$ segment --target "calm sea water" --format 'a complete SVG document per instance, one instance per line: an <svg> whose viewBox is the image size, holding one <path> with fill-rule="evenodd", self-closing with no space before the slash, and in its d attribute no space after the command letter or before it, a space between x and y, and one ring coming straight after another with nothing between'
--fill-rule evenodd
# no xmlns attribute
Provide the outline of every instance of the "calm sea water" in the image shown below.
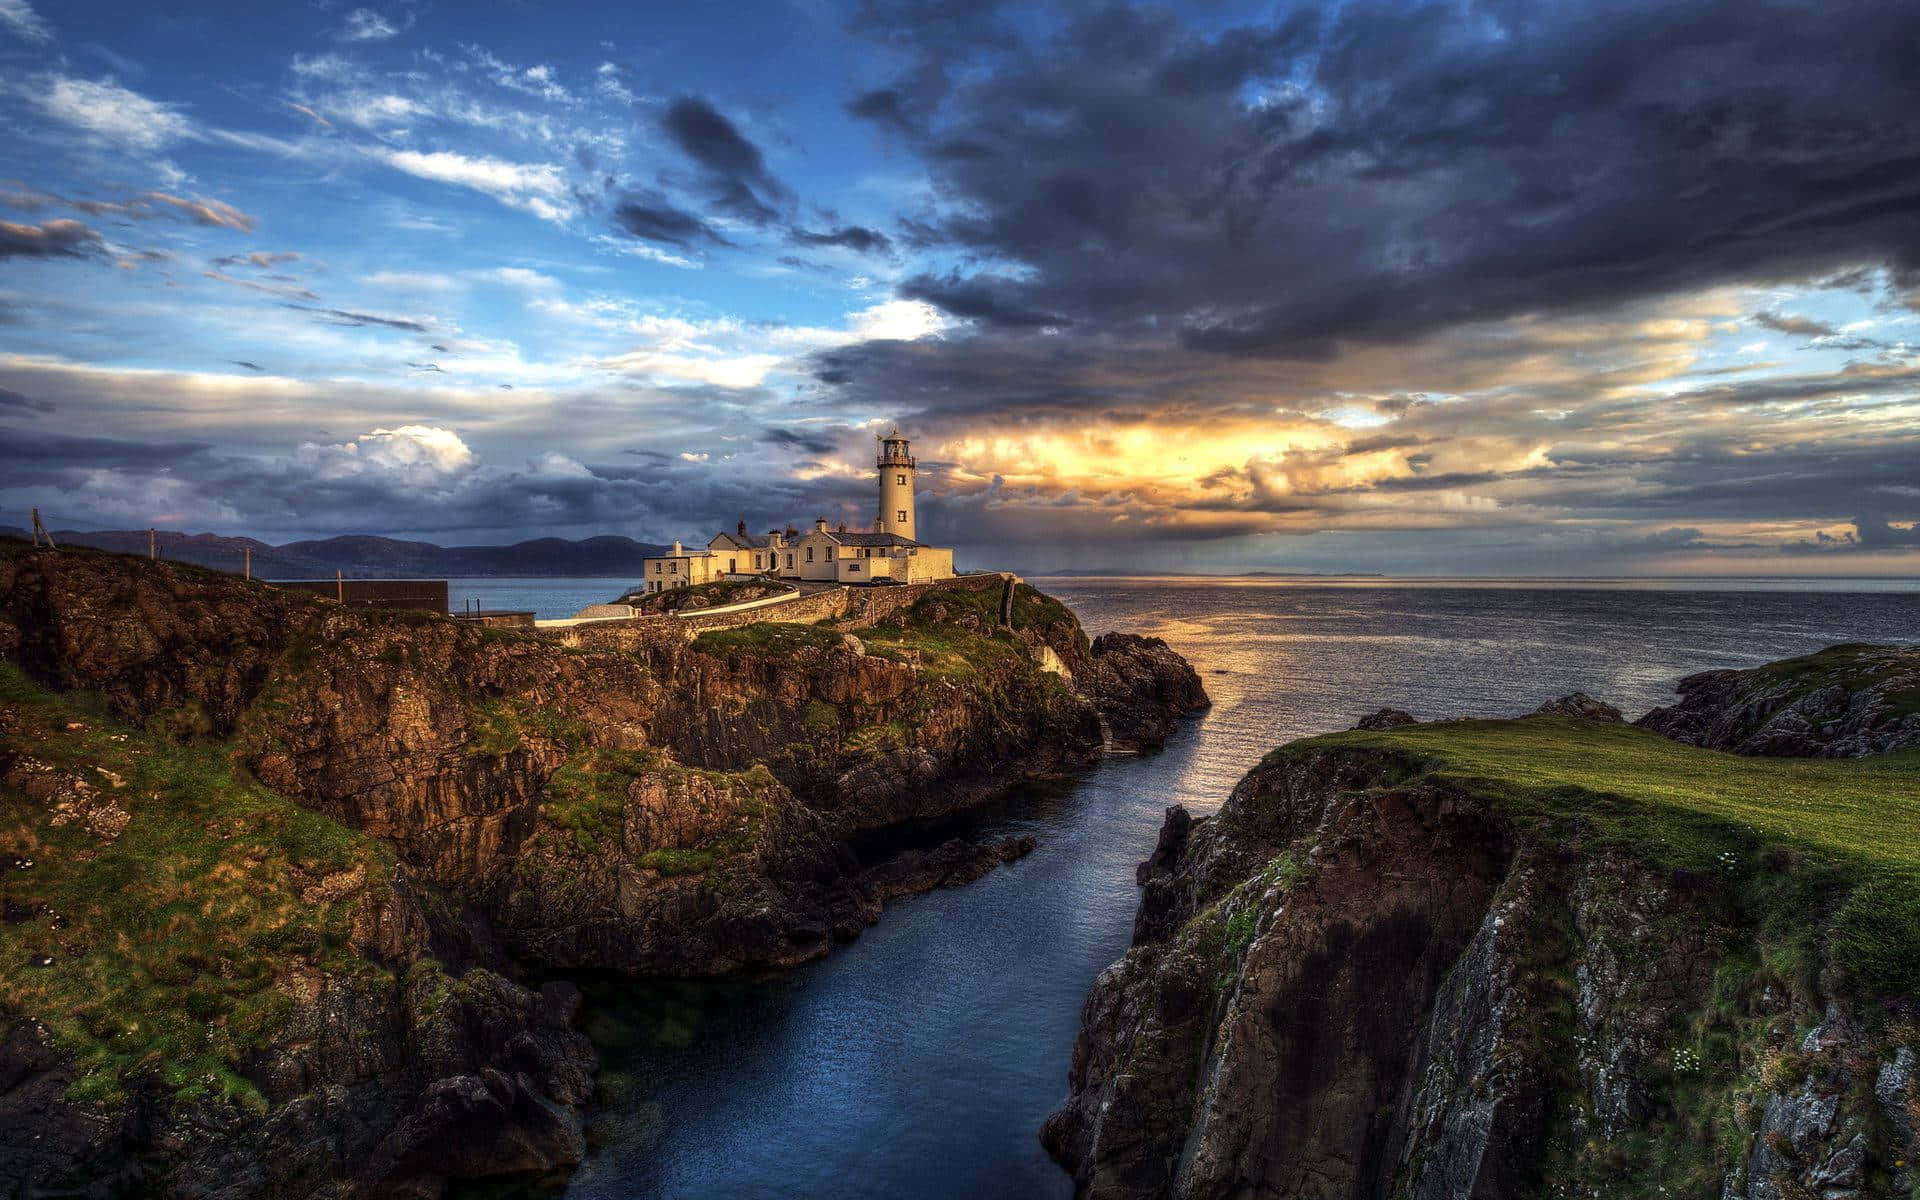
<svg viewBox="0 0 1920 1200"><path fill-rule="evenodd" d="M1136 898L1132 868L1150 849L1167 804L1209 812L1263 752L1294 737L1341 728L1383 704L1428 717L1515 714L1579 688L1636 713L1669 699L1672 681L1693 670L1750 665L1844 641L1920 641L1920 595L1906 591L1652 590L1643 585L1534 586L1077 579L1037 581L1074 607L1091 633L1115 628L1163 636L1201 670L1216 706L1158 755L1108 760L1069 788L1026 794L974 823L981 836L1034 833L1040 849L974 885L901 901L858 941L819 964L767 980L673 985L594 985L590 1030L602 1045L609 1091L618 1097L599 1118L596 1151L568 1188L568 1197L1067 1197L1072 1189L1036 1142L1042 1118L1061 1101L1082 999L1096 974L1126 950ZM516 602L483 594L488 607L535 607L560 616L618 590L618 581L521 581ZM463 581L455 589L485 590L500 581Z"/></svg>

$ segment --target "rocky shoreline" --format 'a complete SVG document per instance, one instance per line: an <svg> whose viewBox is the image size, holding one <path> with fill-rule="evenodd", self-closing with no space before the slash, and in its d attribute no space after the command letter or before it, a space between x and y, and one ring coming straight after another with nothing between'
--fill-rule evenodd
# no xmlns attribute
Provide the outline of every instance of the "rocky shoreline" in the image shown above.
<svg viewBox="0 0 1920 1200"><path fill-rule="evenodd" d="M12 546L0 559L0 657L13 673L0 700L0 771L11 843L38 863L1 884L29 916L5 928L8 952L47 957L53 965L8 990L0 1057L0 1175L33 1189L108 1196L134 1188L219 1197L437 1195L449 1180L565 1169L584 1153L579 1108L592 1095L593 1049L571 1026L579 996L564 982L532 990L515 980L574 969L685 977L801 963L858 934L894 896L966 882L1031 849L1030 840L983 847L957 841L865 866L847 848L857 835L958 813L1025 779L1079 768L1113 742L1151 748L1207 699L1191 668L1158 641L1114 635L1090 642L1065 607L1022 585L1004 628L997 589L932 593L857 636L817 626L764 625L702 633L642 633L618 649L571 645L423 616L362 613L197 569L84 552L43 555ZM154 906L195 905L167 927L127 940L115 923L144 917L93 903L84 878L122 862L170 881L151 885ZM61 1013L96 978L119 1001ZM177 1006L205 1020L142 1020L140 1005ZM200 1076L168 1074L190 1042Z"/></svg>
<svg viewBox="0 0 1920 1200"><path fill-rule="evenodd" d="M1920 1094L1915 1081L1920 982L1912 855L1877 844L1901 838L1920 796L1908 761L1804 771L1688 749L1694 743L1759 755L1855 759L1919 744L1913 648L1845 647L1755 670L1688 678L1681 703L1626 726L1612 707L1576 694L1524 720L1423 724L1394 709L1372 714L1352 733L1307 740L1272 752L1209 818L1172 808L1146 862L1132 950L1100 976L1086 1003L1065 1105L1048 1120L1042 1141L1087 1198L1267 1196L1457 1198L1547 1194L1783 1200L1905 1195L1920 1181Z"/></svg>

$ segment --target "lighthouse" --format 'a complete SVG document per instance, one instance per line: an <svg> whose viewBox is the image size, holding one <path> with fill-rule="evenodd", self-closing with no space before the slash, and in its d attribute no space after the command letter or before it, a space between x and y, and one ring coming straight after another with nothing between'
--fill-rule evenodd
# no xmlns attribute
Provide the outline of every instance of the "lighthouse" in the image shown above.
<svg viewBox="0 0 1920 1200"><path fill-rule="evenodd" d="M909 441L895 427L890 434L881 439L881 450L877 463L879 494L877 528L880 532L896 534L910 541L917 541L914 493L915 460L910 452Z"/></svg>
<svg viewBox="0 0 1920 1200"><path fill-rule="evenodd" d="M929 546L918 539L914 483L917 465L908 440L895 426L885 437L877 437L878 510L872 530L849 530L844 522L832 528L825 516L816 517L805 534L792 527L771 529L766 535L749 534L745 518L732 529L714 535L704 551L673 545L673 554L643 559L646 593L747 575L851 586L924 584L954 578L953 548Z"/></svg>

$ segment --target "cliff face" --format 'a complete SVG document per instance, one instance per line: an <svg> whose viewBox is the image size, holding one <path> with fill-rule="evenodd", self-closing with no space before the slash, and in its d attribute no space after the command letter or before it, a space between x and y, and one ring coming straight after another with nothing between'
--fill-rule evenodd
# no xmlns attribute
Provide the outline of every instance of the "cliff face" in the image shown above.
<svg viewBox="0 0 1920 1200"><path fill-rule="evenodd" d="M0 1112L34 1110L38 1142L0 1118L0 1164L17 1154L37 1186L66 1172L86 1176L85 1153L110 1145L109 1174L142 1159L184 1191L228 1196L435 1192L445 1178L567 1167L582 1153L575 1107L590 1090L591 1049L567 1027L574 1001L563 984L535 994L511 980L522 966L698 974L803 961L858 933L890 895L969 878L1025 848L956 846L869 869L846 848L851 834L952 812L1028 776L1074 766L1100 753L1102 721L1150 745L1204 698L1189 667L1157 643L1090 645L1066 609L1023 587L1011 631L997 628L998 593L936 593L859 636L808 626L756 626L701 634L638 627L617 647L574 646L422 616L357 612L192 569L86 553L0 555L0 658L15 665L0 756L6 852L60 844L59 871L4 893L28 906L0 951L49 958L39 985L0 988L0 1014L16 1024L0 1060ZM245 933L223 958L184 949L114 950L113 928L184 899L155 889L120 908L92 904L73 864L103 857L94 877L152 875L157 853L203 914L243 913L207 930ZM213 1083L154 1079L180 1052L161 1040L146 1059L118 1052L111 1018L169 998L212 1015L219 1030L199 1058ZM93 1022L51 1020L61 990L89 972L129 980ZM64 909L85 915L98 940L62 949ZM249 853L234 846L231 828L260 821L278 832ZM307 862L304 838L326 842L331 859ZM70 725L81 740L47 756Z"/></svg>
<svg viewBox="0 0 1920 1200"><path fill-rule="evenodd" d="M423 1191L445 1176L561 1167L579 1161L585 1145L575 1107L590 1095L595 1053L569 1026L579 995L566 983L528 990L387 847L276 797L234 770L228 753L117 724L86 703L40 690L8 666L0 675L0 890L0 955L0 1195L111 1195L152 1186L155 1172L182 1195L344 1196L382 1191L400 1180Z"/></svg>
<svg viewBox="0 0 1920 1200"><path fill-rule="evenodd" d="M1147 864L1134 949L1101 976L1088 999L1065 1106L1049 1120L1043 1139L1089 1197L1503 1197L1530 1193L1741 1197L1747 1200L1908 1194L1916 1174L1915 1012L1920 966L1911 929L1876 940L1915 905L1915 848L1902 832L1920 811L1920 765L1906 758L1806 771L1709 755L1606 721L1535 716L1522 721L1410 726L1312 740L1276 752L1242 781L1217 815L1197 821L1174 809ZM1863 805L1853 826L1826 805Z"/></svg>

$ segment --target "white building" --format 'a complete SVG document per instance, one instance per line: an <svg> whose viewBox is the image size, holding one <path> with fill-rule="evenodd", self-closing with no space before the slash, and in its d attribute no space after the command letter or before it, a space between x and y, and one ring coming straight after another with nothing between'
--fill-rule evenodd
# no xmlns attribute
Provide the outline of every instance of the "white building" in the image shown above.
<svg viewBox="0 0 1920 1200"><path fill-rule="evenodd" d="M877 464L878 504L873 529L849 532L844 524L831 529L822 517L803 535L791 525L759 535L749 534L743 519L732 532L723 532L710 539L705 550L688 550L676 541L672 554L643 560L644 591L651 592L720 580L732 576L759 576L841 584L914 583L953 577L953 550L925 545L915 538L917 520L914 491L917 465L908 440L896 429L882 439Z"/></svg>

